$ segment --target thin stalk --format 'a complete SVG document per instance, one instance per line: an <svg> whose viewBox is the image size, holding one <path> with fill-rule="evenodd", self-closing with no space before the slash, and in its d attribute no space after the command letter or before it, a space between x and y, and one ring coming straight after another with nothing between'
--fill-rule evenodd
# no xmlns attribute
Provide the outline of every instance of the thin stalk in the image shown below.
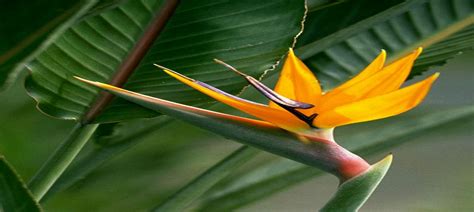
<svg viewBox="0 0 474 212"><path fill-rule="evenodd" d="M134 131L124 137L120 136L109 140L111 144L104 146L100 146L85 154L70 166L45 195L43 198L45 200L56 193L66 189L73 185L80 180L85 178L92 172L109 160L144 140L148 136L153 132L165 126L172 121L169 117L162 116L158 121L142 129Z"/></svg>
<svg viewBox="0 0 474 212"><path fill-rule="evenodd" d="M61 175L70 164L80 151L86 143L97 128L98 124L83 125L78 123L73 129L73 130L67 139L61 144L47 161L43 165L40 169L33 177L28 184L34 198L38 201L40 201L44 195Z"/></svg>
<svg viewBox="0 0 474 212"><path fill-rule="evenodd" d="M249 160L255 156L260 150L247 146L243 146L231 154L209 169L189 183L152 210L156 212L173 211L182 211L188 206L196 199L218 182L228 175L238 167L242 165Z"/></svg>

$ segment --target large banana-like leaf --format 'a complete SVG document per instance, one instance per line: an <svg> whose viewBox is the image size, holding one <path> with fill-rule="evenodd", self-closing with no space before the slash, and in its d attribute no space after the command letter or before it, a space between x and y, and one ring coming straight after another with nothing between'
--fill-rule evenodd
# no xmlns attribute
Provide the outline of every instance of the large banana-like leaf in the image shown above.
<svg viewBox="0 0 474 212"><path fill-rule="evenodd" d="M218 58L224 60L254 76L259 76L273 67L293 44L296 36L302 28L301 22L305 12L303 0L293 1L287 0L269 1L204 1L181 1L175 12L134 73L125 85L126 88L149 95L185 103L202 103L208 100L189 88L163 75L151 64L156 63L170 67L188 75L209 82L215 81L214 85L233 93L239 92L246 83L225 69L213 63L212 58ZM117 75L124 75L116 72L125 65L141 59L129 54L139 42L150 38L148 29L155 26L150 23L160 15L160 9L167 6L170 1L152 0L134 1L132 0L106 12L85 18L82 22L70 28L28 66L32 73L26 82L27 91L39 102L39 109L52 116L67 119L81 119L98 100L99 90L89 88L71 77L76 75L95 80L109 82ZM156 113L124 101L119 100L112 103L95 121L106 122L132 118L156 116Z"/></svg>
<svg viewBox="0 0 474 212"><path fill-rule="evenodd" d="M53 0L49 1L39 0L19 0L15 1L2 1L0 8L0 47L0 89L13 81L18 73L22 69L21 65L33 59L34 55L38 53L37 48L47 46L56 35L61 33L64 29L72 24L79 18L88 12L89 9L96 5L97 0L82 1L74 0Z"/></svg>
<svg viewBox="0 0 474 212"><path fill-rule="evenodd" d="M3 156L0 156L0 211L4 212L3 211L7 212L11 211L18 212L37 212L41 211L39 204L35 201L26 186L10 165L7 162Z"/></svg>
<svg viewBox="0 0 474 212"><path fill-rule="evenodd" d="M474 28L469 26L474 23L474 3L470 0L435 0L431 1L417 0L411 0L396 5L355 23L345 24L345 22L335 26L343 27L339 30L329 27L329 29L323 29L321 33L314 33L329 19L333 20L338 18L338 14L346 12L360 19L360 15L353 11L353 7L368 3L364 1L347 2L351 7L334 7L321 11L328 15L323 17L317 13L309 15L305 31L302 35L303 39L297 52L317 75L325 88L329 89L350 78L361 70L383 49L388 51L389 59L393 60L419 46L425 47L425 51L416 62L412 75L418 74L433 65L439 65L463 50L470 49L474 46ZM361 13L365 10L373 10L360 8ZM374 8L367 5L363 8Z"/></svg>

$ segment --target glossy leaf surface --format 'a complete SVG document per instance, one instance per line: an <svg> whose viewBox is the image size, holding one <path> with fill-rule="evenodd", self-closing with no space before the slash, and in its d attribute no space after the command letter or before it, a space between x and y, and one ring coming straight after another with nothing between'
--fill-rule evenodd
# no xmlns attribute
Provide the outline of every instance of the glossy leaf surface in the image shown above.
<svg viewBox="0 0 474 212"><path fill-rule="evenodd" d="M223 67L213 63L212 58L219 58L255 77L260 76L275 65L293 44L295 37L301 29L301 23L305 10L303 0L295 1L286 0L272 1L214 1L204 4L200 1L182 1L162 32L127 83L126 88L149 95L190 104L210 101L196 92L159 72L152 64L156 63L170 67L187 75L209 82L216 86L232 93L239 92L246 82ZM150 1L128 1L116 8L85 19L65 32L52 46L39 55L29 67L32 73L26 83L27 90L39 103L39 108L47 114L66 119L80 119L93 103L98 95L99 90L86 87L71 77L75 75L94 80L108 82L126 59L129 52L142 37L155 13L159 10L164 1L152 0ZM156 113L119 99L110 105L96 121L107 122L134 118L155 116Z"/></svg>
<svg viewBox="0 0 474 212"><path fill-rule="evenodd" d="M49 1L39 0L19 0L15 1L2 1L0 9L0 48L0 89L4 88L13 82L21 70L23 69L22 65L33 59L34 55L43 48L49 45L56 34L60 34L63 28L68 27L88 12L89 8L92 8L98 1L92 0L88 1L72 0L53 0ZM41 11L40 16L38 11Z"/></svg>
<svg viewBox="0 0 474 212"><path fill-rule="evenodd" d="M425 50L416 62L411 75L417 75L434 65L444 64L446 60L464 51L474 48L474 28L470 25L474 24L474 3L469 0L444 0L434 1L412 0L403 2L388 1L373 8L372 1L348 1L337 6L328 8L318 13L310 13L297 53L316 74L326 90L330 89L347 80L359 72L383 49L387 50L390 62L410 52L421 45ZM328 19L334 20L336 24L319 29ZM347 13L350 18L360 21L355 22L349 18L345 19L338 18L341 13ZM368 16L363 13L372 13L374 16ZM378 11L373 10L378 7Z"/></svg>

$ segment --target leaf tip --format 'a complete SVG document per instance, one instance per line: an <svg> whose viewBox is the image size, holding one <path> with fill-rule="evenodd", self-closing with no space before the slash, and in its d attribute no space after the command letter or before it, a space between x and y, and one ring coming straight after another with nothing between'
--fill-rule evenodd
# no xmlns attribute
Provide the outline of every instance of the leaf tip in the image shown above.
<svg viewBox="0 0 474 212"><path fill-rule="evenodd" d="M387 172L391 165L393 160L393 155L394 154L390 153L388 155L383 158L383 159L372 165L371 164L372 169L378 169L385 170L382 172ZM377 167L379 168L376 168Z"/></svg>
<svg viewBox="0 0 474 212"><path fill-rule="evenodd" d="M391 164L393 160L393 153L389 153L382 161L384 163Z"/></svg>

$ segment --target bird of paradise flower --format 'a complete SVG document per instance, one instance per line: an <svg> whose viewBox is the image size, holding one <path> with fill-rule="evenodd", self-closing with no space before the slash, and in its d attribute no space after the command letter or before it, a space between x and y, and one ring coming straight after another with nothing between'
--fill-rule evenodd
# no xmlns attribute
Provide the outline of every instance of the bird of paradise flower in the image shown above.
<svg viewBox="0 0 474 212"><path fill-rule="evenodd" d="M423 52L421 47L411 53L385 66L386 52L382 50L380 54L362 71L356 76L331 91L323 92L317 79L301 60L296 57L292 49L290 49L274 91L252 77L219 60L215 60L243 77L254 87L270 100L269 104L262 104L250 101L227 93L203 82L192 79L168 68L156 65L169 75L203 93L219 101L258 118L264 121L225 114L180 104L152 97L129 91L109 85L76 77L82 81L109 91L132 101L138 101L143 106L151 108L158 104L162 109L171 108L195 114L229 120L233 120L253 126L273 126L287 131L297 136L299 141L306 141L314 144L318 143L324 145L314 145L298 146L292 149L286 144L274 148L266 142L259 147L317 167L334 174L340 178L342 182L359 175L371 167L365 160L341 147L333 139L333 129L338 126L390 117L407 111L420 104L429 91L433 83L438 77L440 73L436 73L421 81L406 87L400 88L408 76L413 66L415 59ZM307 151L304 155L301 151Z"/></svg>

